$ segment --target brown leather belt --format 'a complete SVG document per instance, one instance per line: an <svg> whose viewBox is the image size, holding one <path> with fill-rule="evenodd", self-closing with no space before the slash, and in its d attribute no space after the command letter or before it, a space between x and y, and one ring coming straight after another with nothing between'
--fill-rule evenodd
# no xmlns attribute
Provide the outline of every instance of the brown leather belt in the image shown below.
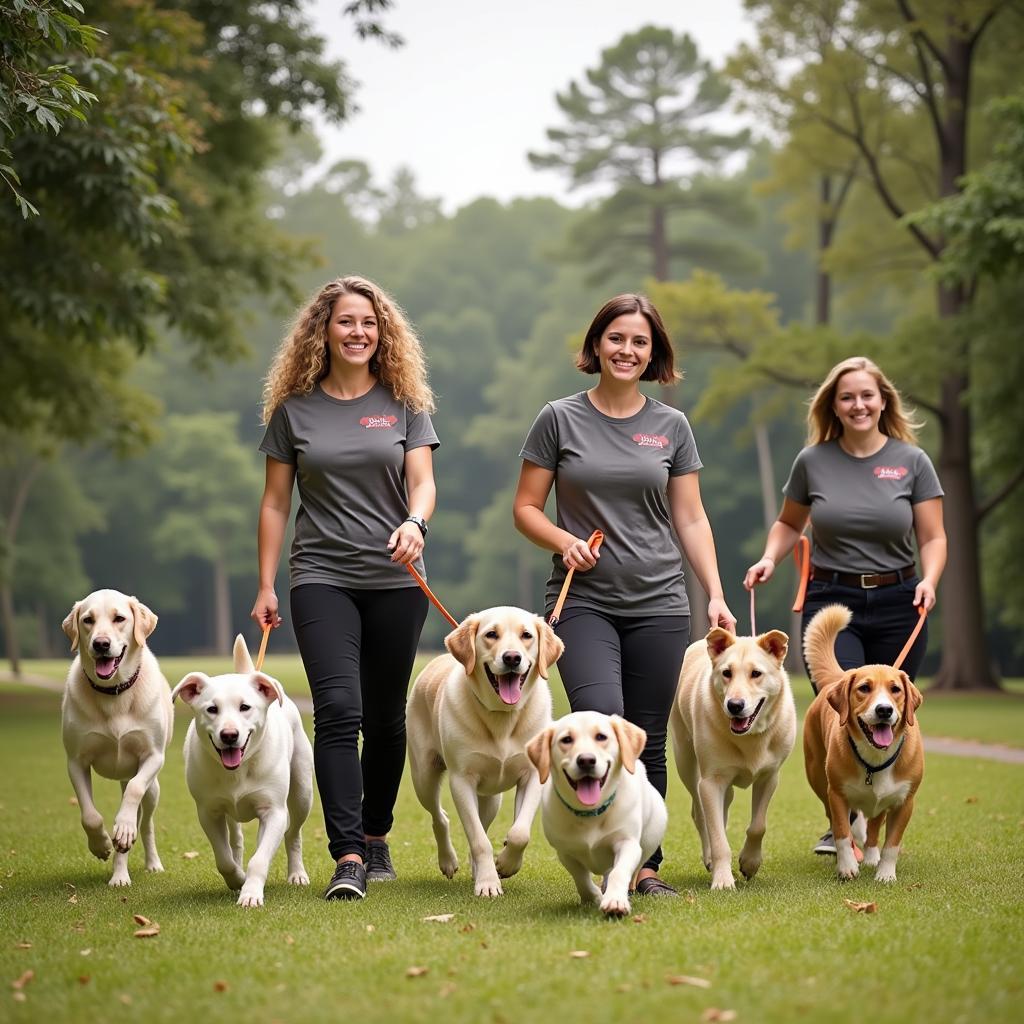
<svg viewBox="0 0 1024 1024"><path fill-rule="evenodd" d="M864 589L874 589L899 583L915 574L916 568L913 564L892 572L877 574L872 573L860 574L841 573L812 566L811 578L816 581L832 582L846 586Z"/></svg>

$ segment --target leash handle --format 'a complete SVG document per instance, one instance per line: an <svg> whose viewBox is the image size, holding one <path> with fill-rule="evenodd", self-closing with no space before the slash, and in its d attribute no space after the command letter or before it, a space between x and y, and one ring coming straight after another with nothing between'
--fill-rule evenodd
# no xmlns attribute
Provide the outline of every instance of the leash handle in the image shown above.
<svg viewBox="0 0 1024 1024"><path fill-rule="evenodd" d="M917 623L905 645L893 664L894 669L899 669L911 650L924 625L928 613L922 602L918 607L919 618Z"/></svg>
<svg viewBox="0 0 1024 1024"><path fill-rule="evenodd" d="M568 592L575 569L569 568L567 573L553 611L548 620L549 625L553 627L558 623ZM602 530L595 530L588 539L587 545L595 554L605 539Z"/></svg>
<svg viewBox="0 0 1024 1024"><path fill-rule="evenodd" d="M445 608L439 600L430 589L425 580L418 572L412 563L407 563L406 567L424 593L437 609L453 627L458 627L459 623Z"/></svg>
<svg viewBox="0 0 1024 1024"><path fill-rule="evenodd" d="M255 663L255 671L261 671L266 653L271 628L269 624L265 624L263 628L261 641L258 654Z"/></svg>
<svg viewBox="0 0 1024 1024"><path fill-rule="evenodd" d="M757 635L755 615L755 587L751 587L750 592L750 609L751 637L756 637Z"/></svg>
<svg viewBox="0 0 1024 1024"><path fill-rule="evenodd" d="M810 543L805 533L801 534L793 550L793 557L798 571L798 587L795 602L791 610L798 613L802 612L810 576Z"/></svg>

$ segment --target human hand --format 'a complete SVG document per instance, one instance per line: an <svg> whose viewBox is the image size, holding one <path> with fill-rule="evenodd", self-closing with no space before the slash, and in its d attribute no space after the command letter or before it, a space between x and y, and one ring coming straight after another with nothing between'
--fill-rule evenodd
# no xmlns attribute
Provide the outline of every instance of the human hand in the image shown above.
<svg viewBox="0 0 1024 1024"><path fill-rule="evenodd" d="M404 565L410 564L418 559L424 548L424 536L416 524L408 521L402 523L393 531L387 545L388 550L392 552L391 561L397 564Z"/></svg>
<svg viewBox="0 0 1024 1024"><path fill-rule="evenodd" d="M755 586L770 579L774 573L776 566L775 560L770 556L765 555L757 562L748 568L744 578L743 585L749 591Z"/></svg>
<svg viewBox="0 0 1024 1024"><path fill-rule="evenodd" d="M934 586L927 580L921 580L916 587L913 601L913 605L923 607L926 611L930 611L934 606L936 602L936 598Z"/></svg>
<svg viewBox="0 0 1024 1024"><path fill-rule="evenodd" d="M251 616L262 629L268 624L273 628L279 627L283 620L278 613L279 603L275 590L270 586L259 590L255 604L251 612Z"/></svg>
<svg viewBox="0 0 1024 1024"><path fill-rule="evenodd" d="M569 569L581 572L587 572L595 566L600 556L599 548L593 549L589 546L586 540L579 538L573 538L570 544L565 547L562 553L563 564Z"/></svg>
<svg viewBox="0 0 1024 1024"><path fill-rule="evenodd" d="M710 629L719 625L735 635L736 621L723 598L711 598L708 605L708 616Z"/></svg>

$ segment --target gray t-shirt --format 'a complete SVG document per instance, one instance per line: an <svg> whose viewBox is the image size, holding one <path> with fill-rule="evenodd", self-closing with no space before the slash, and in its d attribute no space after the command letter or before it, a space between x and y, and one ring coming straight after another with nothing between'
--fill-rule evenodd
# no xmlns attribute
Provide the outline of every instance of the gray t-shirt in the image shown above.
<svg viewBox="0 0 1024 1024"><path fill-rule="evenodd" d="M672 523L667 497L668 478L693 472L702 467L690 426L682 413L649 397L639 412L627 418L608 417L596 409L585 392L548 403L537 416L520 453L522 458L554 472L558 527L586 540L596 528L606 534L597 565L591 571L575 573L565 607L581 606L625 616L660 615L685 615L690 612L684 584L681 553ZM560 555L555 553L544 604L550 614L567 573Z"/></svg>
<svg viewBox="0 0 1024 1024"><path fill-rule="evenodd" d="M813 538L812 564L823 569L848 573L887 573L914 563L913 528L913 504L938 497L944 493L928 455L919 447L890 437L876 454L862 458L850 455L841 448L837 439L804 448L798 455L782 492L792 501L809 507Z"/></svg>
<svg viewBox="0 0 1024 1024"><path fill-rule="evenodd" d="M310 393L292 395L274 411L259 449L276 460L295 466L300 500L290 560L290 586L319 582L357 589L392 589L418 585L404 566L393 563L386 544L392 532L408 515L403 461L407 451L429 444L435 450L439 443L428 414L411 412L405 404L395 400L389 389L378 383L365 395L348 401L332 398L317 385ZM421 560L415 566L423 573Z"/></svg>

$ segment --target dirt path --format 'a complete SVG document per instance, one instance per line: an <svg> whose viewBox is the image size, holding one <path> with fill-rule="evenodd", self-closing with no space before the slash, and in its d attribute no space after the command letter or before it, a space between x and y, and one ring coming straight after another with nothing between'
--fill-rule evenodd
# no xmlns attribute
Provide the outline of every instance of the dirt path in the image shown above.
<svg viewBox="0 0 1024 1024"><path fill-rule="evenodd" d="M1010 747L998 744L987 744L974 741L925 735L924 742L926 751L939 754L970 758L975 758L1014 764L1024 764L1024 749ZM61 693L64 687L63 683L42 676L26 675L16 678L9 672L0 670L0 681L10 683L15 682L54 693ZM312 704L310 698L296 696L294 700L300 711L307 716L312 715Z"/></svg>

